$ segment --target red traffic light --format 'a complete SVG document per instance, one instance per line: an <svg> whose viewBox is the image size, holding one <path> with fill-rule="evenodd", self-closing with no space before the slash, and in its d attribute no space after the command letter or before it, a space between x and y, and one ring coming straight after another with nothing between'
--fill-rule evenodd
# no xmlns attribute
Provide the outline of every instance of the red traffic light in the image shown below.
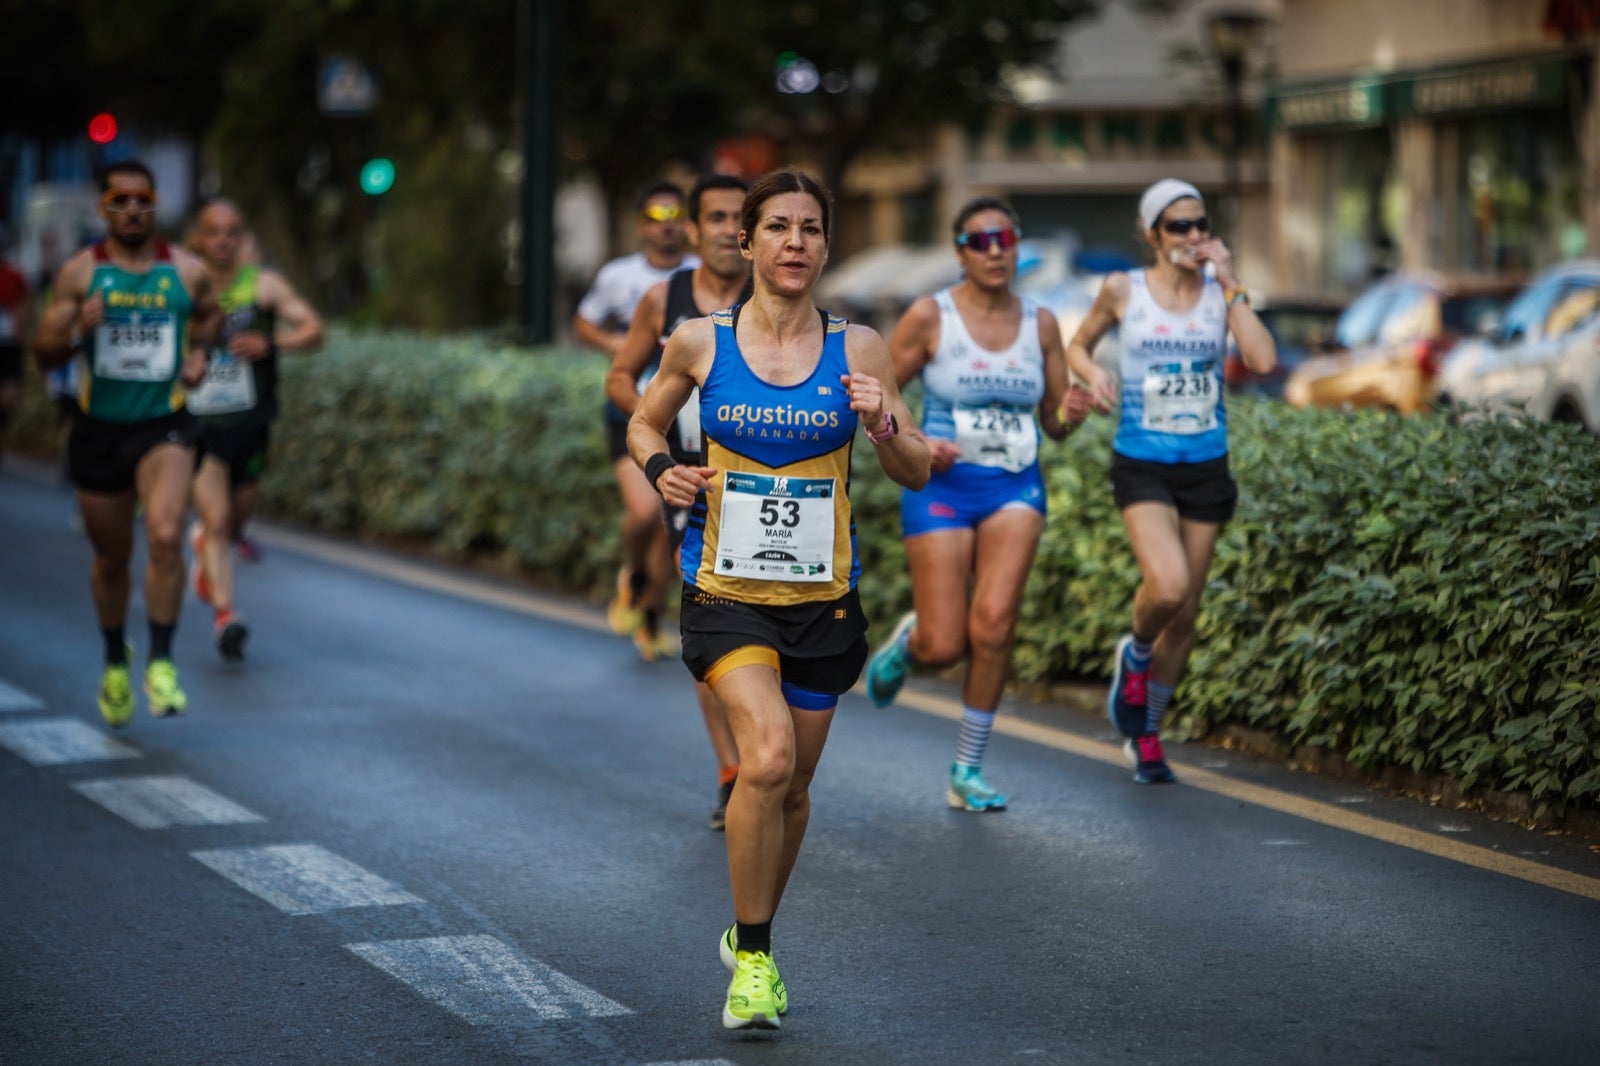
<svg viewBox="0 0 1600 1066"><path fill-rule="evenodd" d="M118 133L118 126L115 117L108 113L100 113L91 118L88 124L88 134L91 141L97 144L107 144L114 140Z"/></svg>

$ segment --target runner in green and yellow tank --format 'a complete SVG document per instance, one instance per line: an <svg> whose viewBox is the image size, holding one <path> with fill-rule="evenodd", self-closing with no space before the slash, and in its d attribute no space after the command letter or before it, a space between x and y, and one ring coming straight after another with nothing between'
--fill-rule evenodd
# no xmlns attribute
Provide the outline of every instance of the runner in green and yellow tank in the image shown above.
<svg viewBox="0 0 1600 1066"><path fill-rule="evenodd" d="M199 518L189 535L195 551L195 586L197 597L213 606L213 638L224 660L241 660L248 631L235 609L233 571L227 548L241 540L243 528L254 512L259 493L259 479L266 465L271 424L277 414L277 353L316 350L323 342L323 324L318 314L280 274L248 260L248 229L238 207L220 198L206 204L198 215L188 246L200 255L219 295L225 321L204 382L189 398L190 409L199 418L201 459L193 484L194 505Z"/></svg>
<svg viewBox="0 0 1600 1066"><path fill-rule="evenodd" d="M94 554L91 588L104 643L106 664L97 701L107 722L118 727L130 721L134 703L124 634L137 503L142 502L148 554L143 583L151 640L144 682L151 712L159 718L183 712L188 704L170 656L186 576L181 541L195 461L196 422L185 406L186 389L199 383L205 372L208 347L221 320L210 277L199 259L159 238L155 226L156 191L153 176L143 164L129 160L111 164L102 175L102 212L107 224L106 239L74 255L59 272L32 348L45 371L78 357L81 412L68 437L68 465Z"/></svg>

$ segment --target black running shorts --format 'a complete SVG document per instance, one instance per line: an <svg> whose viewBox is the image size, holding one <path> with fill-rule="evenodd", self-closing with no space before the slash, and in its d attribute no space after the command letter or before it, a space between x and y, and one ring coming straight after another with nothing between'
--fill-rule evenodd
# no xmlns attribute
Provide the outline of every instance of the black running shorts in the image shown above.
<svg viewBox="0 0 1600 1066"><path fill-rule="evenodd" d="M723 658L747 648L765 648L777 653L780 678L785 683L808 691L836 696L847 692L857 682L870 652L865 635L868 624L855 589L836 600L787 606L760 606L708 595L685 583L680 608L683 660L696 680L706 681Z"/></svg>
<svg viewBox="0 0 1600 1066"><path fill-rule="evenodd" d="M1114 452L1110 470L1110 477L1116 506L1121 510L1135 503L1156 502L1175 508L1180 517L1194 521L1222 525L1234 515L1238 497L1237 486L1231 475L1226 457L1197 463L1161 463L1129 458Z"/></svg>
<svg viewBox="0 0 1600 1066"><path fill-rule="evenodd" d="M270 439L270 428L268 423L238 426L214 426L201 419L199 437L200 460L213 456L223 463L228 470L230 485L236 487L251 484L259 480L266 466Z"/></svg>
<svg viewBox="0 0 1600 1066"><path fill-rule="evenodd" d="M138 463L152 450L164 444L176 444L193 450L199 431L195 418L184 409L155 419L134 423L111 422L80 415L74 419L68 440L68 473L74 485L84 491L111 494L134 490Z"/></svg>

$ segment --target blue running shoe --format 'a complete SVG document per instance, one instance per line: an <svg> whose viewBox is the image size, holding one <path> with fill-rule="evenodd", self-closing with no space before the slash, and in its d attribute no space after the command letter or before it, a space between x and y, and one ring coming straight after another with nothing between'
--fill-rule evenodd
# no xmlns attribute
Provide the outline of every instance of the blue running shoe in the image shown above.
<svg viewBox="0 0 1600 1066"><path fill-rule="evenodd" d="M1146 734L1139 737L1126 740L1124 746L1124 754L1135 768L1133 779L1136 783L1145 784L1175 783L1175 776L1166 763L1159 735Z"/></svg>
<svg viewBox="0 0 1600 1066"><path fill-rule="evenodd" d="M884 708L893 702L911 669L911 663L903 644L903 638L916 622L915 612L908 612L899 621L886 642L873 656L869 662L866 673L866 693L875 707Z"/></svg>
<svg viewBox="0 0 1600 1066"><path fill-rule="evenodd" d="M952 764L947 792L947 802L951 808L976 813L1006 810L1007 797L990 786L983 778L980 768L958 764Z"/></svg>
<svg viewBox="0 0 1600 1066"><path fill-rule="evenodd" d="M1107 697L1108 716L1111 722L1124 737L1137 738L1144 732L1146 724L1146 693L1149 675L1148 665L1144 670L1134 672L1128 664L1127 650L1133 639L1129 633L1116 644L1114 669Z"/></svg>

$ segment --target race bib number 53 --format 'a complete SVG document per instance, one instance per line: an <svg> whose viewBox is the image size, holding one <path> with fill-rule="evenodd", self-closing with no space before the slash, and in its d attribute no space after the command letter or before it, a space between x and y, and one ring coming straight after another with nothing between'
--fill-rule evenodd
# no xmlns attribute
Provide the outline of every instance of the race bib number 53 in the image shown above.
<svg viewBox="0 0 1600 1066"><path fill-rule="evenodd" d="M757 580L831 582L835 532L835 480L830 478L802 478L728 472L725 476L715 570L719 575Z"/></svg>

